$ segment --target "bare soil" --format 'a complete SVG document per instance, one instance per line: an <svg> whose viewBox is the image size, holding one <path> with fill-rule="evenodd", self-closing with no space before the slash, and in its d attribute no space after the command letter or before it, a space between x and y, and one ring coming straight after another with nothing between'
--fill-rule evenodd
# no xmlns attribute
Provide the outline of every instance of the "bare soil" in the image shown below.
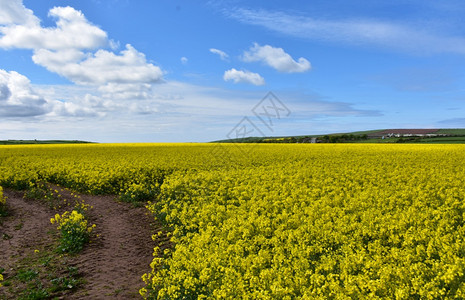
<svg viewBox="0 0 465 300"><path fill-rule="evenodd" d="M142 274L150 271L153 248L158 245L152 240L151 235L161 230L161 226L157 225L145 207L134 208L131 204L116 202L116 197L80 195L81 199L87 204L94 207L88 211L89 222L97 225L94 231L97 235L78 255L69 257L68 262L77 268L84 279L84 284L71 294L66 295L65 299L122 299L141 298L138 291L144 284L141 279ZM56 229L49 220L58 212L37 200L24 199L22 193L5 189L4 193L7 198L8 208L10 215L2 220L0 227L0 267L5 269L6 274L13 269L22 256L29 255L36 249L43 248L54 243L57 237L49 233ZM69 199L69 191L64 190L65 197Z"/></svg>
<svg viewBox="0 0 465 300"><path fill-rule="evenodd" d="M7 198L9 216L3 219L0 225L0 267L5 269L7 273L15 267L19 258L32 254L34 250L53 243L53 237L46 233L54 228L50 223L50 218L54 215L54 211L34 201L23 199L23 194L21 193L8 190L4 190L4 194Z"/></svg>

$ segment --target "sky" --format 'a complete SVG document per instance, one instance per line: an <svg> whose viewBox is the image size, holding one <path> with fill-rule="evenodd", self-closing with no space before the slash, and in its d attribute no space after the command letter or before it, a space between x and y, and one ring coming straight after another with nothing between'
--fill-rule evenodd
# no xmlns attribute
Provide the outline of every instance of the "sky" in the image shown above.
<svg viewBox="0 0 465 300"><path fill-rule="evenodd" d="M256 1L226 0L208 1L184 0L0 0L0 139L61 139L105 142L200 142L248 136L283 136L334 133L387 128L465 128L465 3L461 0L382 0L372 1L358 0Z"/></svg>

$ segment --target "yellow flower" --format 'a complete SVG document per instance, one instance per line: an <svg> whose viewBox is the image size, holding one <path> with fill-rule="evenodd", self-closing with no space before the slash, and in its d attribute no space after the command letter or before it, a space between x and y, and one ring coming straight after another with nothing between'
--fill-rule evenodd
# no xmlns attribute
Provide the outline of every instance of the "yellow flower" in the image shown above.
<svg viewBox="0 0 465 300"><path fill-rule="evenodd" d="M143 277L146 286L139 291L144 297L169 299L186 298L195 294L201 300L207 293L210 298L290 299L367 298L445 298L450 290L463 299L465 290L461 284L465 272L462 251L465 247L464 233L465 165L465 145L460 145L278 144L216 144L98 145L14 147L0 152L0 183L27 188L48 177L72 189L91 194L120 195L122 200L138 201L163 222L168 230L152 236L162 250L155 250L150 272ZM94 228L85 217L71 211L50 219L64 234L88 233ZM82 214L88 207L83 203L74 207ZM81 202L75 194L76 203Z"/></svg>
<svg viewBox="0 0 465 300"><path fill-rule="evenodd" d="M3 194L3 189L0 185L0 206L5 205L6 203L6 198Z"/></svg>

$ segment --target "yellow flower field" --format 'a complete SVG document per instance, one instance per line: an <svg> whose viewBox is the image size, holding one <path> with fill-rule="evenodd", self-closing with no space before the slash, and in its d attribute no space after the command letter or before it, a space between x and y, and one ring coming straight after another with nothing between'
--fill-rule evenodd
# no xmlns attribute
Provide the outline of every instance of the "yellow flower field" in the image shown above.
<svg viewBox="0 0 465 300"><path fill-rule="evenodd" d="M156 250L151 272L142 276L147 286L140 291L144 297L158 299L209 299L228 298L261 299L355 299L437 299L465 297L465 173L465 145L281 144L123 144L101 145L22 146L0 146L0 186L25 190L41 182L51 182L82 192L94 194L114 194L129 201L150 201L146 207L163 222L174 246L167 251Z"/></svg>

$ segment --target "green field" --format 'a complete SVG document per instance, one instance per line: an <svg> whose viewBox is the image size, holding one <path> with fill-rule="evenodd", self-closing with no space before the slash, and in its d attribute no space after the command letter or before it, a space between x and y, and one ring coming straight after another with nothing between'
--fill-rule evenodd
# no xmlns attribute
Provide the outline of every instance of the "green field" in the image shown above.
<svg viewBox="0 0 465 300"><path fill-rule="evenodd" d="M315 135L285 136L267 137L249 137L234 139L230 139L215 141L213 142L226 143L308 143L311 138L317 138L318 142L327 143L415 143L448 144L460 144L465 143L465 129L461 128L456 129L440 129L434 134L444 134L448 136L426 137L415 136L413 137L393 137L383 139L379 137L371 137L369 136L385 130L385 129L358 131L343 133L335 133Z"/></svg>
<svg viewBox="0 0 465 300"><path fill-rule="evenodd" d="M74 140L0 140L0 145L19 145L40 144L76 144L91 143L93 142Z"/></svg>
<svg viewBox="0 0 465 300"><path fill-rule="evenodd" d="M459 129L439 129L437 133L440 134L460 135L465 135L465 129L461 128L457 128Z"/></svg>

